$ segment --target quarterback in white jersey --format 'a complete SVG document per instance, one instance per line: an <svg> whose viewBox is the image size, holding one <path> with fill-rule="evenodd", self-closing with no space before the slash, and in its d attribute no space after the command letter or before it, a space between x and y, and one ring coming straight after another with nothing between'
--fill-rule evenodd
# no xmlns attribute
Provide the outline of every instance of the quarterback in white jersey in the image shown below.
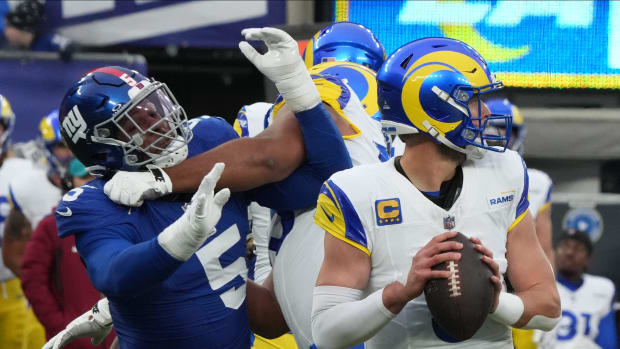
<svg viewBox="0 0 620 349"><path fill-rule="evenodd" d="M601 348L605 349L618 348L615 313L612 305L615 299L615 287L612 281L604 277L591 275L584 272L589 263L593 247L588 235L580 230L572 234L565 234L559 238L556 247L557 284L562 304L562 318L554 330L544 335L539 347L543 349L577 349Z"/></svg>
<svg viewBox="0 0 620 349"><path fill-rule="evenodd" d="M509 137L487 132L487 120L503 119L510 124L510 116L491 115L479 96L502 86L488 70L487 65L477 52L462 42L446 38L425 38L404 45L388 58L378 74L379 96L384 130L400 134L406 145L404 155L384 164L367 165L336 173L322 187L314 222L326 231L324 245L325 257L314 291L312 317L312 336L318 348L341 348L365 342L367 348L426 348L433 347L512 348L510 326L550 330L558 322L560 313L559 299L551 271L541 248L530 247L536 232L529 212L527 171L518 153L488 145L490 141L507 143ZM431 270L434 265L448 260L459 261L461 244L447 240L456 235L456 230L469 237L493 272L490 281L497 291L491 314L472 339L458 343L444 331L436 328L421 292L428 279L450 277L451 271ZM517 294L502 291L501 275L508 272Z"/></svg>

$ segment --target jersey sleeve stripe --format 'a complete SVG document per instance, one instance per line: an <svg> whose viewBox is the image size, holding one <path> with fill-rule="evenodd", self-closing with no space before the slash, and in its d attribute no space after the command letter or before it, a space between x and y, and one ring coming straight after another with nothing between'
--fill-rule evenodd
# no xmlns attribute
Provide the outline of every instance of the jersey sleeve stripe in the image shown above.
<svg viewBox="0 0 620 349"><path fill-rule="evenodd" d="M515 216L517 220L525 213L529 206L529 178L526 165L522 159L522 163L524 172L524 182L522 194L517 206L516 214Z"/></svg>
<svg viewBox="0 0 620 349"><path fill-rule="evenodd" d="M9 186L9 196L8 200L11 206L13 207L18 211L22 213L24 213L23 212L20 205L18 203L16 198L14 194L11 186Z"/></svg>
<svg viewBox="0 0 620 349"><path fill-rule="evenodd" d="M510 231L522 221L528 211L527 212L527 207L525 211L526 212L524 212L516 218L514 222L510 225L507 231L509 232Z"/></svg>
<svg viewBox="0 0 620 349"><path fill-rule="evenodd" d="M340 240L345 242L350 245L360 250L365 253L369 256L371 255L370 251L364 246L356 242L343 237L341 235L335 234L327 230L326 230L329 234L335 237Z"/></svg>
<svg viewBox="0 0 620 349"><path fill-rule="evenodd" d="M553 188L553 185L551 184L548 189L546 196L545 202L548 203L550 202Z"/></svg>
<svg viewBox="0 0 620 349"><path fill-rule="evenodd" d="M369 254L367 237L360 219L352 204L344 192L334 183L328 180L322 187L317 204L317 208L314 219L315 223L329 233Z"/></svg>
<svg viewBox="0 0 620 349"><path fill-rule="evenodd" d="M539 208L538 213L540 213L544 211L550 207L551 206L551 202L546 202L546 203L542 205L540 209Z"/></svg>

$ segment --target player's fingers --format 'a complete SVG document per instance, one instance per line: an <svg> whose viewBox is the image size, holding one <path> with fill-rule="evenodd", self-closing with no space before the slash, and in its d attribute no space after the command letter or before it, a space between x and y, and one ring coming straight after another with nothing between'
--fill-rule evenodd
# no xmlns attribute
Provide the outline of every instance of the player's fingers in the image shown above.
<svg viewBox="0 0 620 349"><path fill-rule="evenodd" d="M216 206L221 209L226 203L229 199L230 195L231 194L229 189L228 188L224 188L219 191L215 196L213 201Z"/></svg>
<svg viewBox="0 0 620 349"><path fill-rule="evenodd" d="M260 62L259 61L259 60L261 56L249 43L245 41L241 41L240 43L239 41L239 48L243 54L253 65L258 66Z"/></svg>
<svg viewBox="0 0 620 349"><path fill-rule="evenodd" d="M71 336L68 331L68 330L64 329L66 330L61 331L56 337L55 343L54 344L53 349L60 349L70 342L71 338Z"/></svg>
<svg viewBox="0 0 620 349"><path fill-rule="evenodd" d="M261 34L264 41L270 43L276 43L285 42L291 40L293 40L291 36L286 32L280 29L272 27L265 27L261 29Z"/></svg>
<svg viewBox="0 0 620 349"><path fill-rule="evenodd" d="M104 193L108 196L110 196L111 193L113 188L112 181L107 181L105 185L104 186Z"/></svg>
<svg viewBox="0 0 620 349"><path fill-rule="evenodd" d="M211 170L203 179L196 193L198 195L202 193L208 194L212 193L225 167L224 163L216 163Z"/></svg>
<svg viewBox="0 0 620 349"><path fill-rule="evenodd" d="M494 275L490 278L493 284L495 289L499 291L501 291L502 287L502 282L500 278L495 275Z"/></svg>
<svg viewBox="0 0 620 349"><path fill-rule="evenodd" d="M194 198L194 203L195 207L194 214L198 217L204 217L205 215L206 208L207 204L207 194L203 193L202 193L196 198Z"/></svg>
<svg viewBox="0 0 620 349"><path fill-rule="evenodd" d="M487 248L478 241L478 243L475 243L474 248L485 256L487 256L491 258L493 258L493 252L489 249Z"/></svg>
<svg viewBox="0 0 620 349"><path fill-rule="evenodd" d="M459 250L463 248L463 244L459 242L453 241L444 241L439 243L433 243L428 245L422 250L419 251L422 252L422 256L426 256L431 257L444 251Z"/></svg>
<svg viewBox="0 0 620 349"><path fill-rule="evenodd" d="M46 342L42 348L43 349L53 349L54 345L59 334L57 334L48 341ZM62 331L61 332L62 334Z"/></svg>
<svg viewBox="0 0 620 349"><path fill-rule="evenodd" d="M499 276L499 265L491 258L487 256L483 256L482 259L491 269L493 273L493 275L498 276Z"/></svg>
<svg viewBox="0 0 620 349"><path fill-rule="evenodd" d="M457 252L447 252L445 253L437 254L429 258L422 262L422 266L425 267L431 268L434 266L443 262L450 261L458 261L461 257L461 253Z"/></svg>
<svg viewBox="0 0 620 349"><path fill-rule="evenodd" d="M261 28L246 28L241 31L242 36L247 40L262 40L263 36Z"/></svg>
<svg viewBox="0 0 620 349"><path fill-rule="evenodd" d="M426 280L433 279L448 278L452 276L452 274L450 271L442 270L432 270L428 269L420 272L417 274L420 276L424 279Z"/></svg>

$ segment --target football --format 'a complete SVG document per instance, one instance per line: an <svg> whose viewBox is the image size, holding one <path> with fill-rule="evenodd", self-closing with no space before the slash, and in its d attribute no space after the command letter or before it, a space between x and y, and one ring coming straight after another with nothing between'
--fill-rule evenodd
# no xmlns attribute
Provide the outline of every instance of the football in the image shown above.
<svg viewBox="0 0 620 349"><path fill-rule="evenodd" d="M461 242L463 246L461 252L461 259L457 262L452 261L440 263L431 269L436 270L448 270L452 272L452 276L447 279L433 279L428 281L424 290L426 301L433 317L435 330L439 337L448 341L455 339L460 341L471 338L483 324L492 306L494 295L494 288L490 279L492 272L490 268L482 259L482 254L475 249L473 243L464 235L460 233L450 240ZM443 338L442 334L448 334L451 338ZM435 325L441 328L437 329Z"/></svg>

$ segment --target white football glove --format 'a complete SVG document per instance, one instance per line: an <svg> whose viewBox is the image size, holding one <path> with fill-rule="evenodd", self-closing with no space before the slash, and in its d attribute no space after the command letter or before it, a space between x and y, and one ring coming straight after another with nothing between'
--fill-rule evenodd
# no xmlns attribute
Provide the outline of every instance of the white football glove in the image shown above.
<svg viewBox="0 0 620 349"><path fill-rule="evenodd" d="M212 169L203 179L191 202L187 207L183 215L178 219L166 228L158 236L158 241L162 248L175 258L182 261L188 260L216 230L215 226L218 222L221 216L222 209L230 197L230 189L224 188L214 195L214 190L219 179L225 167L223 163L216 163Z"/></svg>
<svg viewBox="0 0 620 349"><path fill-rule="evenodd" d="M172 183L168 175L159 167L152 165L147 165L147 171L141 172L134 172L118 171L104 186L104 192L113 202L123 205L137 207L142 205L145 200L151 200L172 193Z"/></svg>
<svg viewBox="0 0 620 349"><path fill-rule="evenodd" d="M87 337L91 337L91 343L96 346L100 344L107 336L113 327L112 318L110 314L108 300L105 298L100 300L94 305L92 309L81 315L68 324L66 328L53 337L44 345L42 349L59 349L69 344L74 340L78 338Z"/></svg>
<svg viewBox="0 0 620 349"><path fill-rule="evenodd" d="M239 47L243 54L268 78L275 83L276 87L293 112L301 112L312 108L321 103L321 98L300 56L297 42L287 33L279 29L268 27L262 28L246 28L240 33L248 40L263 40L269 51L261 56L247 41L240 41Z"/></svg>

